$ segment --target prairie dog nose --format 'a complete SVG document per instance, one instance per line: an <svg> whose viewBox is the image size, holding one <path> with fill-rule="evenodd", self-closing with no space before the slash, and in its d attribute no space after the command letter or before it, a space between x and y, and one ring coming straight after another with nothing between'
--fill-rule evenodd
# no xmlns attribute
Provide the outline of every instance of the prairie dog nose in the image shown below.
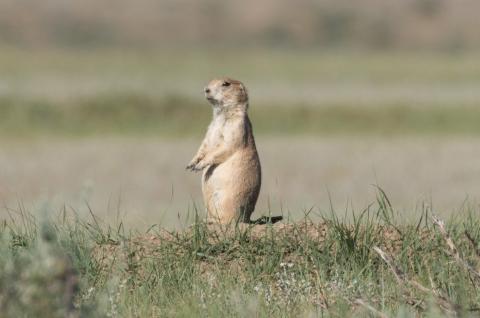
<svg viewBox="0 0 480 318"><path fill-rule="evenodd" d="M210 90L207 86L204 90L206 94L207 92L207 94L210 93Z"/></svg>

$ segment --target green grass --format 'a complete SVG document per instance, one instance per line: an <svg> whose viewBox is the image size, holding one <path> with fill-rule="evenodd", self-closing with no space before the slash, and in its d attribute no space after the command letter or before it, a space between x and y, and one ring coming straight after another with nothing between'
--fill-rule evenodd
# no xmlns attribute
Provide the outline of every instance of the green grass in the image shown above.
<svg viewBox="0 0 480 318"><path fill-rule="evenodd" d="M252 101L251 114L256 133L272 134L478 134L480 114L477 91L480 84L480 60L477 53L446 54L430 52L344 52L305 50L182 50L116 50L112 49L80 50L26 50L2 48L0 52L0 133L4 136L64 135L77 136L100 134L144 134L174 136L201 136L210 119L210 108L202 97L202 87L213 77L227 75L243 80L249 89Z"/></svg>
<svg viewBox="0 0 480 318"><path fill-rule="evenodd" d="M378 201L361 213L347 213L342 217L332 211L323 214L322 222L314 224L306 220L294 224L221 228L197 222L181 232L167 232L155 226L145 233L126 232L121 223L111 227L94 216L89 220L82 220L65 211L54 217L47 217L37 220L24 211L11 212L11 218L2 222L0 228L0 310L4 315L14 317L62 317L66 314L93 317L113 316L124 317L248 317L359 316L375 316L375 312L400 317L451 315L474 315L480 308L479 277L475 274L480 264L480 224L477 210L468 208L448 222L446 228L459 253L458 260L453 256L439 227L432 224L431 212L427 207L409 224L396 213L383 193L379 192ZM387 254L388 265L373 248L378 247Z"/></svg>
<svg viewBox="0 0 480 318"><path fill-rule="evenodd" d="M79 98L67 101L56 101L8 98L0 98L0 133L8 137L48 135L87 136L102 134L107 135L132 135L130 134L169 136L199 136L204 133L211 118L211 107L205 102L174 95L161 98L156 98L139 95L126 95L118 94ZM308 134L451 134L480 135L480 110L477 106L461 105L457 107L427 106L414 107L406 104L364 106L329 104L318 106L306 104L288 105L272 105L267 103L258 105L251 109L251 116L256 133L277 135Z"/></svg>

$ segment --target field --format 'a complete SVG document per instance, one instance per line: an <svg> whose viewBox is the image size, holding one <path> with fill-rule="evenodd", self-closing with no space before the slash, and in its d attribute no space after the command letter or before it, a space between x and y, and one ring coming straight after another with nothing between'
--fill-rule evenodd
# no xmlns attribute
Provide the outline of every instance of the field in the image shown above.
<svg viewBox="0 0 480 318"><path fill-rule="evenodd" d="M362 209L375 200L375 185L381 186L389 195L392 202L406 218L417 217L418 210L424 202L433 207L436 213L446 217L460 209L465 203L474 204L478 203L480 168L478 164L480 141L474 136L420 137L401 138L328 136L279 137L258 135L257 142L263 166L263 183L260 197L254 217L269 213L282 214L292 220L302 219L304 211L312 210L312 217L329 210L331 203L338 210L349 208ZM120 217L126 226L144 230L154 224L169 228L181 228L192 222L193 206L197 206L199 213L203 213L200 185L200 175L185 171L185 167L201 140L172 138L163 139L150 136L67 138L51 137L33 141L7 141L0 145L0 163L3 183L0 195L5 206L17 211L20 204L31 212L46 208L58 212L65 206L83 216L89 215L87 203L99 217L112 221ZM285 150L279 161L279 149ZM6 216L5 208L0 214Z"/></svg>
<svg viewBox="0 0 480 318"><path fill-rule="evenodd" d="M264 170L264 180L257 215L270 211L298 217L307 209L326 210L332 201L337 209L351 205L361 209L374 200L372 183L384 188L398 208L408 215L415 215L416 207L428 201L443 217L461 207L465 200L474 204L478 199L478 165L480 123L480 62L474 53L448 53L355 52L347 53L307 51L298 52L263 50L238 51L220 50L213 54L206 51L52 50L27 51L15 49L5 49L0 52L0 129L2 142L0 146L1 176L0 200L9 208L16 208L19 202L32 211L46 204L57 211L67 204L80 213L86 213L86 200L101 217L116 216L119 210L128 223L148 228L151 219L168 227L191 222L187 216L194 204L201 207L199 175L184 172L184 167L196 150L210 119L211 111L201 92L207 80L219 74L231 74L243 80L249 88L251 99L251 115Z"/></svg>
<svg viewBox="0 0 480 318"><path fill-rule="evenodd" d="M401 317L428 316L476 316L480 310L478 290L480 274L477 270L480 260L478 245L480 226L476 209L466 208L446 225L434 217L428 206L422 210L417 220L404 224L383 192L378 190L376 203L362 212L351 212L352 222L343 213L332 210L315 223L311 223L307 215L300 222L269 225L220 227L197 222L182 232L170 232L156 226L143 233L127 231L121 222L110 226L103 223L93 215L85 221L66 211L54 217L45 215L37 220L23 210L0 226L2 256L0 263L0 310L6 316L67 317L138 317L191 316L216 317L326 316L333 317L358 316Z"/></svg>
<svg viewBox="0 0 480 318"><path fill-rule="evenodd" d="M32 53L15 50L3 50L0 54L0 71L2 75L0 86L1 99L0 128L3 135L22 135L55 134L79 135L147 133L164 136L198 136L209 120L208 106L202 97L202 88L210 78L221 75L234 74L248 84L252 102L252 114L257 132L268 134L356 134L360 133L381 134L466 134L478 134L480 67L477 56L473 54L371 53L344 53L269 51L248 52L228 51L211 54L204 52L170 52L166 51L140 52L102 50L93 52L63 51L36 51Z"/></svg>
<svg viewBox="0 0 480 318"><path fill-rule="evenodd" d="M3 48L0 53L0 199L4 207L0 212L0 312L8 316L137 316L223 316L396 316L478 315L479 256L480 130L480 60L477 53L394 52L254 50L243 51L161 50L142 51L110 49L81 50L39 49L32 51ZM262 189L254 218L264 215L283 215L286 221L270 226L246 226L224 229L202 223L203 207L200 192L200 175L184 171L202 138L212 114L201 92L211 76L230 75L245 81L251 97L251 115L263 169ZM446 221L445 231L433 220L433 214Z"/></svg>

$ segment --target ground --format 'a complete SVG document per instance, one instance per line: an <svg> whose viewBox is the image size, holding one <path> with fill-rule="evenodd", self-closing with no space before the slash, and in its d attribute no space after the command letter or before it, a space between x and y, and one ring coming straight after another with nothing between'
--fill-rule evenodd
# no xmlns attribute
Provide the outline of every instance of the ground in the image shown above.
<svg viewBox="0 0 480 318"><path fill-rule="evenodd" d="M258 136L257 142L263 169L263 184L254 219L263 214L281 214L294 221L302 218L310 210L310 217L318 219L318 214L329 211L332 203L337 211L349 208L362 209L375 199L375 185L384 188L397 208L408 218L416 216L423 202L430 204L438 215L448 216L458 210L464 203L474 205L478 201L480 169L477 163L480 152L480 144L476 138L454 137L379 138L375 137L270 137ZM47 206L55 211L60 211L64 205L85 217L89 213L87 203L99 217L113 221L119 217L130 227L145 229L156 223L167 228L180 228L190 223L196 207L198 213L204 213L201 192L200 175L185 171L185 167L197 149L200 140L172 140L147 137L137 138L116 138L42 140L34 142L6 143L0 144L0 160L2 184L0 190L0 200L11 209L17 209L19 201L32 212ZM7 215L4 209L0 215Z"/></svg>
<svg viewBox="0 0 480 318"><path fill-rule="evenodd" d="M319 223L307 219L294 223L283 222L272 225L239 225L224 226L197 222L180 232L154 227L142 233L125 230L121 223L111 228L94 215L86 222L67 212L55 219L34 220L29 214L14 215L0 227L2 255L0 262L0 309L11 315L21 313L53 316L89 316L138 317L189 316L219 317L230 316L243 317L254 315L259 317L280 316L290 317L307 316L396 316L401 317L474 315L480 308L480 299L477 292L480 282L479 222L474 210L463 211L462 218L452 219L446 224L434 216L427 207L416 222L407 225L393 209L387 197L379 189L377 202L363 212L340 218L334 213L324 216ZM62 302L54 301L63 294ZM42 302L34 301L42 294Z"/></svg>

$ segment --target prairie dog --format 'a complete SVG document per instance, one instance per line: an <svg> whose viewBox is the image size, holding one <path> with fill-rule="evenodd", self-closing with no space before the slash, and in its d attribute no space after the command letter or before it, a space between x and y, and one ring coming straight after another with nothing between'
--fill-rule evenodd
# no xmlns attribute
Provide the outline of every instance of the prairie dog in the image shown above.
<svg viewBox="0 0 480 318"><path fill-rule="evenodd" d="M195 171L203 170L202 181L202 189L208 220L225 224L233 222L250 222L250 217L254 210L261 186L261 166L254 139L251 123L247 114L249 103L247 90L240 81L228 78L219 78L211 81L205 88L205 97L213 108L213 117L205 137L197 153L186 168Z"/></svg>

